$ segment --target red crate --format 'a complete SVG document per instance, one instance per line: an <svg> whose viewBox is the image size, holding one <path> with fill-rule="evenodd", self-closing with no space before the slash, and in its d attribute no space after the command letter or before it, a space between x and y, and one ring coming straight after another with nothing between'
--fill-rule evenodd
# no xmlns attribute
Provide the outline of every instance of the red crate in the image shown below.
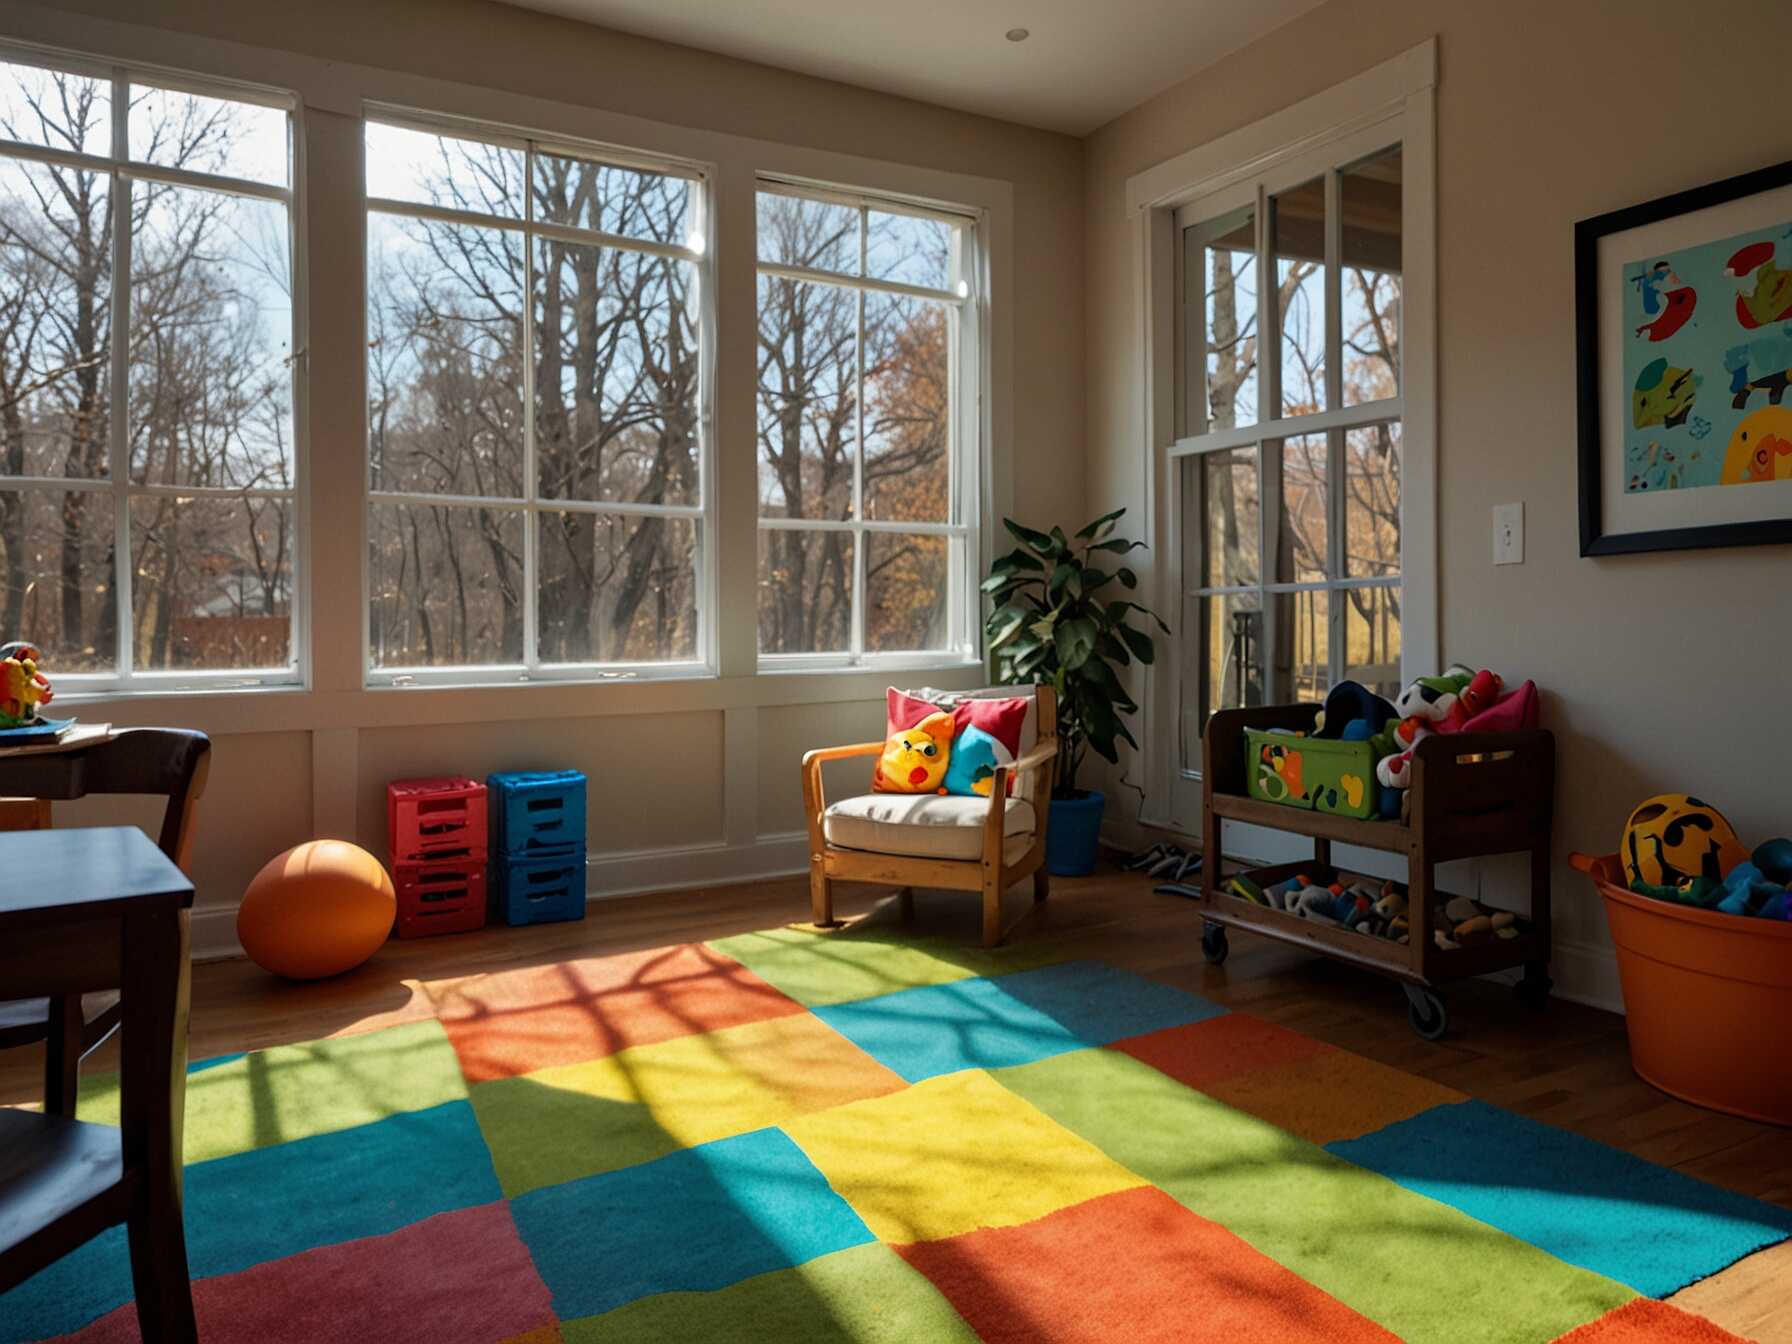
<svg viewBox="0 0 1792 1344"><path fill-rule="evenodd" d="M387 791L390 856L394 864L462 858L484 858L488 841L486 787L482 782L466 777L442 777L393 781Z"/></svg>
<svg viewBox="0 0 1792 1344"><path fill-rule="evenodd" d="M475 930L485 926L487 915L487 878L484 857L470 859L461 858L446 861L396 864L394 873L397 901L397 933L401 939Z"/></svg>

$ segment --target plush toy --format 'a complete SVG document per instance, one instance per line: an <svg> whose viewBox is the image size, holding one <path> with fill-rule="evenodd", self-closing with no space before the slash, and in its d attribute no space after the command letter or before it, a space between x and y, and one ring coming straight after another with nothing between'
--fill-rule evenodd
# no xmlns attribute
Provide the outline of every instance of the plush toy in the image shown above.
<svg viewBox="0 0 1792 1344"><path fill-rule="evenodd" d="M949 751L955 728L953 716L943 711L929 715L911 729L890 733L874 773L874 787L877 791L908 793L944 793L943 781L949 764Z"/></svg>
<svg viewBox="0 0 1792 1344"><path fill-rule="evenodd" d="M1498 700L1504 684L1498 675L1486 669L1475 671L1459 664L1451 666L1442 676L1417 679L1406 688L1394 703L1399 722L1393 729L1393 749L1377 762L1377 780L1387 789L1405 789L1410 783L1410 758L1419 741L1435 732L1459 732L1474 718L1490 709Z"/></svg>
<svg viewBox="0 0 1792 1344"><path fill-rule="evenodd" d="M1395 707L1386 700L1355 681L1345 680L1332 687L1316 720L1314 736L1321 739L1369 741L1390 722L1398 717Z"/></svg>
<svg viewBox="0 0 1792 1344"><path fill-rule="evenodd" d="M1409 941L1408 898L1406 891L1392 880L1384 882L1380 896L1374 907L1374 913L1379 923L1378 935L1404 944Z"/></svg>
<svg viewBox="0 0 1792 1344"><path fill-rule="evenodd" d="M38 670L42 655L37 648L23 641L16 641L0 646L0 727L9 728L27 726L37 721L39 706L48 704L53 698L48 679Z"/></svg>
<svg viewBox="0 0 1792 1344"><path fill-rule="evenodd" d="M1517 916L1511 912L1490 909L1467 897L1451 898L1438 912L1439 927L1434 930L1434 938L1439 948L1448 949L1489 941L1496 938L1512 939L1518 937Z"/></svg>

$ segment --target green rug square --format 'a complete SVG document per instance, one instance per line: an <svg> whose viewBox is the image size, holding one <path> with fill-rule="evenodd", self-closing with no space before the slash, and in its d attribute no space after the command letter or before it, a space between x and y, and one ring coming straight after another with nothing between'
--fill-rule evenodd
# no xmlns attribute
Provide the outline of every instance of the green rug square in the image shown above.
<svg viewBox="0 0 1792 1344"><path fill-rule="evenodd" d="M468 1097L455 1053L439 1023L428 1019L361 1034L272 1048L197 1066L187 1076L184 1160L194 1163L316 1135L341 1131ZM76 1109L81 1119L116 1125L119 1113L119 1077L114 1073L83 1078Z"/></svg>
<svg viewBox="0 0 1792 1344"><path fill-rule="evenodd" d="M1282 1265L1413 1344L1499 1344L1516 1339L1552 1339L1635 1297L1632 1289L1575 1266L1241 1111L1235 1110L1116 1050L1092 1049L991 1072L993 1078L1195 1212L1222 1225Z"/></svg>
<svg viewBox="0 0 1792 1344"><path fill-rule="evenodd" d="M900 1344L924 1340L932 1344L976 1344L978 1337L929 1281L885 1245L870 1243L820 1257L796 1267L751 1277L718 1291L666 1293L640 1299L605 1314L563 1322L560 1335L565 1344L658 1344L672 1340L763 1340L791 1344Z"/></svg>
<svg viewBox="0 0 1792 1344"><path fill-rule="evenodd" d="M872 923L829 933L797 928L782 928L713 940L707 946L738 961L785 994L811 1008L875 997L905 989L944 984L973 977L993 977L1066 959L1066 951L1027 945L986 950L972 944L940 937L912 937Z"/></svg>

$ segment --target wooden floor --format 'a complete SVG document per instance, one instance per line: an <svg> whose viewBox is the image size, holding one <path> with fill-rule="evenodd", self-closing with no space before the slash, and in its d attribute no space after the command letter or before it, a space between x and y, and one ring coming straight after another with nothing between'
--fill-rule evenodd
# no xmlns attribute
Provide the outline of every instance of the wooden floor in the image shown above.
<svg viewBox="0 0 1792 1344"><path fill-rule="evenodd" d="M1666 1097L1638 1080L1630 1069L1621 1017L1557 1001L1541 1011L1525 1010L1505 986L1475 981L1450 990L1451 1034L1439 1043L1422 1042L1407 1027L1404 995L1391 982L1234 931L1230 958L1222 968L1207 967L1200 954L1198 910L1186 900L1154 894L1147 878L1106 871L1088 879L1055 881L1052 899L1015 939L1048 941L1202 995L1723 1186L1792 1207L1792 1132L1704 1111ZM191 1052L193 1059L350 1032L429 1013L419 982L720 936L807 918L807 879L790 879L596 903L582 922L390 943L366 966L338 979L307 985L283 983L241 960L200 965L194 969ZM917 898L916 930L977 938L978 902L961 895L922 893ZM0 1103L31 1101L40 1094L41 1064L35 1049L0 1052ZM884 890L846 887L837 906L844 916L896 917ZM87 1067L116 1067L108 1045ZM1028 893L1010 894L1017 914Z"/></svg>

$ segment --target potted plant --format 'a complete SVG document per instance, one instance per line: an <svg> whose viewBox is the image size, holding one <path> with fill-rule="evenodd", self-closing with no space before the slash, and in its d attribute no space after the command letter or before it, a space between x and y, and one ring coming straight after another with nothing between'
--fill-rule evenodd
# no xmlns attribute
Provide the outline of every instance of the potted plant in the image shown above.
<svg viewBox="0 0 1792 1344"><path fill-rule="evenodd" d="M1004 518L1004 525L1022 546L996 560L981 587L994 604L985 626L995 680L1004 683L1049 683L1056 693L1060 752L1052 799L1046 862L1052 875L1083 875L1093 871L1105 798L1101 792L1078 787L1079 769L1089 748L1109 762L1117 762L1117 741L1138 745L1123 719L1138 709L1115 668L1154 661L1154 638L1129 622L1136 616L1170 632L1159 616L1122 594L1137 589L1137 575L1124 564L1102 569L1145 543L1113 535L1124 508L1099 517L1068 539L1059 527L1045 534Z"/></svg>

